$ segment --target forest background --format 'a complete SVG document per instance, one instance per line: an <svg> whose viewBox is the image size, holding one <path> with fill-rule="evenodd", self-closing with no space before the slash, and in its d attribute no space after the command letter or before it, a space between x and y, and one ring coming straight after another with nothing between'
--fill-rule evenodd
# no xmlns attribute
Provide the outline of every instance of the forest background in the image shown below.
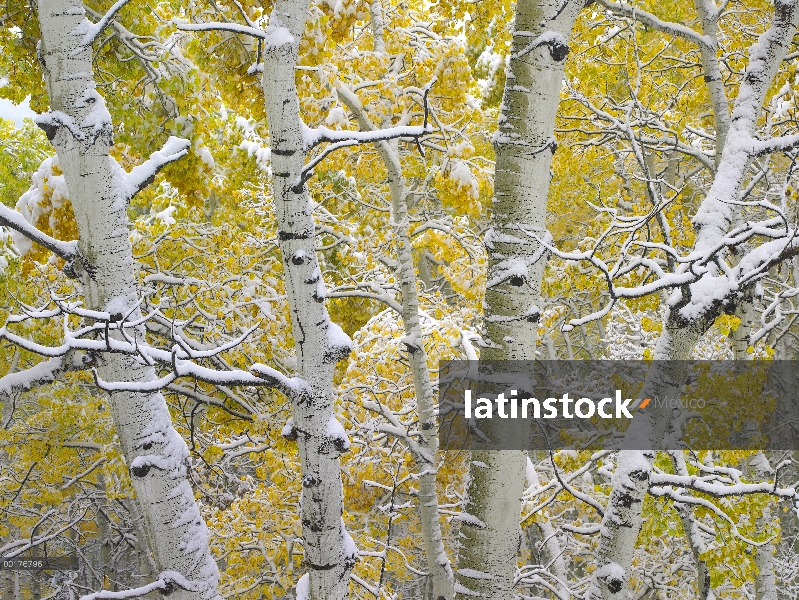
<svg viewBox="0 0 799 600"><path fill-rule="evenodd" d="M799 10L793 0L615 2L611 0L427 1L403 0L143 1L8 0L0 18L0 96L18 103L29 97L36 122L0 121L0 374L0 556L76 554L77 571L1 572L4 600L157 598L511 598L796 598L799 588L796 458L792 451L546 452L440 452L435 435L438 361L454 358L660 360L793 360L797 349L797 125L794 98ZM630 393L668 395L682 374L663 367ZM640 418L654 448L668 433ZM767 409L753 401L741 423ZM799 373L778 385L795 390Z"/></svg>

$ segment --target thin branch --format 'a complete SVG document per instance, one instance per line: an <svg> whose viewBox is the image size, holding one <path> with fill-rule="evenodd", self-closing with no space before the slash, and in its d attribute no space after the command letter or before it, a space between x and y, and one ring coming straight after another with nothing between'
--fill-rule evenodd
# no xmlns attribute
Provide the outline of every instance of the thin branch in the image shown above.
<svg viewBox="0 0 799 600"><path fill-rule="evenodd" d="M632 6L625 2L616 2L609 0L597 0L598 3L615 14L634 19L647 26L667 34L681 37L698 45L713 48L712 40L707 36L701 35L692 29L681 24L663 21L654 15L637 7Z"/></svg>
<svg viewBox="0 0 799 600"><path fill-rule="evenodd" d="M177 28L184 31L226 31L231 33L247 35L264 40L268 40L267 33L259 29L234 23L222 23L218 22L197 24L186 23L173 21Z"/></svg>
<svg viewBox="0 0 799 600"><path fill-rule="evenodd" d="M78 254L77 241L69 241L67 242L55 239L41 231L26 221L22 215L4 205L0 204L0 225L8 227L20 233L26 237L52 252L61 258L68 262L72 262Z"/></svg>
<svg viewBox="0 0 799 600"><path fill-rule="evenodd" d="M140 191L152 183L158 172L167 165L187 155L191 144L189 140L180 138L171 135L160 150L152 153L147 161L135 167L128 173L124 175L125 184L124 188L125 200L129 201Z"/></svg>
<svg viewBox="0 0 799 600"><path fill-rule="evenodd" d="M95 40L108 26L114 19L118 13L130 0L118 0L105 14L96 24L89 24L86 28L86 33L83 40L79 46L73 51L72 56L76 55L92 44Z"/></svg>

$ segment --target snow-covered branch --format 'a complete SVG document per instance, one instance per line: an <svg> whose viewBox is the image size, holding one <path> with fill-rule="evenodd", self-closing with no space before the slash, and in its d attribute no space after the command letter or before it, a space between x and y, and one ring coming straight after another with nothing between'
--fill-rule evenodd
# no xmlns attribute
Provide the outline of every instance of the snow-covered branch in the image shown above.
<svg viewBox="0 0 799 600"><path fill-rule="evenodd" d="M421 126L399 126L371 131L335 131L323 126L316 128L310 128L302 124L303 141L306 152L322 142L335 142L304 166L299 177L292 182L292 188L297 189L301 188L312 175L314 167L336 150L349 146L401 138L414 138L417 142L420 137L433 131L433 127L427 124L427 111L425 117L425 124Z"/></svg>
<svg viewBox="0 0 799 600"><path fill-rule="evenodd" d="M135 167L128 174L122 174L123 180L121 188L122 195L126 202L133 198L136 194L153 182L156 175L165 166L181 158L187 154L191 145L190 141L182 138L170 136L162 148L158 151L152 153L147 161Z"/></svg>
<svg viewBox="0 0 799 600"><path fill-rule="evenodd" d="M712 48L712 41L707 36L699 34L692 29L678 23L664 21L652 14L646 11L622 1L618 2L610 0L598 0L598 3L615 14L634 19L647 26L667 34L681 37L698 45Z"/></svg>
<svg viewBox="0 0 799 600"><path fill-rule="evenodd" d="M8 375L0 379L0 394L29 388L37 383L46 383L66 371L88 366L93 356L105 353L120 354L135 357L149 365L160 364L170 369L168 375L145 382L128 381L110 382L102 380L95 370L95 382L104 391L126 391L153 392L167 387L180 377L190 377L207 383L224 386L268 386L279 390L289 396L302 395L307 387L301 379L290 377L266 365L254 364L249 372L240 369L218 370L197 364L196 360L212 358L241 344L255 327L233 340L209 350L195 351L178 334L173 335L177 342L170 351L152 347L125 333L126 330L135 330L146 318L126 322L127 315L85 310L78 307L59 303L55 309L11 316L0 330L0 337L24 349L51 358L25 372ZM59 346L43 345L9 331L8 326L30 318L50 318L60 315L74 314L98 321L72 332L65 326L63 343ZM75 361L69 357L77 352L85 353L90 360L73 367L69 366ZM114 336L119 331L123 339Z"/></svg>
<svg viewBox="0 0 799 600"><path fill-rule="evenodd" d="M752 158L777 151L787 151L799 145L799 135L790 135L763 140L756 139L757 116L795 29L795 5L777 6L772 25L750 49L750 59L732 115L732 124L713 184L693 219L698 238L688 253L678 253L668 244L653 243L649 231L649 223L660 215L670 201L660 201L644 216L620 217L617 209L601 209L612 215L613 221L588 251L565 254L550 246L552 252L563 259L586 261L598 269L607 285L610 299L605 308L569 323L566 329L603 317L617 299L640 297L663 290L674 290L669 300L673 319L695 320L736 301L738 294L764 277L771 267L798 253L797 232L781 208L766 202L741 202L742 188ZM746 206L763 209L772 216L733 227L734 216ZM630 130L632 126L595 107L579 94L577 99L601 119L611 122L614 127ZM608 253L605 249L613 243L618 251ZM751 246L764 238L769 241ZM729 259L741 256L737 263ZM672 266L667 271L664 262Z"/></svg>
<svg viewBox="0 0 799 600"><path fill-rule="evenodd" d="M203 583L190 581L185 578L182 574L174 571L164 571L159 575L158 579L144 586L121 591L111 591L105 590L81 596L79 600L128 600L134 598L139 598L155 591L160 591L165 596L179 588L185 590L199 592L203 591Z"/></svg>
<svg viewBox="0 0 799 600"><path fill-rule="evenodd" d="M175 21L175 24L178 29L185 31L220 31L251 36L263 40L269 40L268 32L248 26L232 23L226 23L216 22L195 24Z"/></svg>
<svg viewBox="0 0 799 600"><path fill-rule="evenodd" d="M85 48L91 45L97 38L109 25L114 19L118 13L131 0L118 0L100 19L97 23L92 23L85 21L83 27L85 34L81 43L73 52L73 56L77 54Z"/></svg>
<svg viewBox="0 0 799 600"><path fill-rule="evenodd" d="M752 156L763 156L775 152L787 152L799 147L799 134L793 134L795 135L780 136L767 140L762 141L758 140L753 141L753 147L751 152Z"/></svg>
<svg viewBox="0 0 799 600"><path fill-rule="evenodd" d="M69 263L74 261L78 254L77 241L69 241L67 242L55 239L41 231L28 222L21 214L11 209L4 205L0 204L0 225L8 227L20 233L26 237L52 252Z"/></svg>
<svg viewBox="0 0 799 600"><path fill-rule="evenodd" d="M75 353L68 353L63 356L55 357L39 363L28 369L8 374L0 378L0 401L4 401L8 398L18 393L27 391L39 386L54 382L66 373L89 368L84 359L89 358L85 355L81 356Z"/></svg>

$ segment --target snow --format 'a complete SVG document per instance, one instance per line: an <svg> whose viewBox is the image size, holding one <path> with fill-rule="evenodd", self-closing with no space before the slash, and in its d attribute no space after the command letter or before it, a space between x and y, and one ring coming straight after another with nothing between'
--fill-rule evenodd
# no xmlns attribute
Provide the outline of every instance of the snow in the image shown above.
<svg viewBox="0 0 799 600"><path fill-rule="evenodd" d="M162 167L186 155L190 147L189 140L173 136L171 135L160 150L152 153L147 161L135 167L129 173L124 174L118 185L118 196L127 202L138 191L153 180L155 176Z"/></svg>
<svg viewBox="0 0 799 600"><path fill-rule="evenodd" d="M342 517L341 523L342 545L342 553L345 561L356 561L359 555L359 551L353 539L347 530L344 523L343 518Z"/></svg>
<svg viewBox="0 0 799 600"><path fill-rule="evenodd" d="M215 162L211 153L207 148L201 146L196 149L197 154L204 164L206 164L212 170L215 166Z"/></svg>
<svg viewBox="0 0 799 600"><path fill-rule="evenodd" d="M92 140L97 139L98 136L105 132L110 134L111 128L111 116L106 107L104 99L100 95L93 87L88 87L80 98L75 103L75 108L83 108L90 107L89 111L86 115L81 125L82 129L91 129L92 133ZM91 73L86 73L87 78L91 77Z"/></svg>
<svg viewBox="0 0 799 600"><path fill-rule="evenodd" d="M55 170L60 168L57 155L44 160L33 175L30 188L21 196L16 205L17 210L27 223L34 225L49 211L48 224L51 231L55 230L58 226L56 219L55 211L63 206L64 202L69 199L66 183L63 174L55 175ZM22 257L32 249L32 244L28 237L12 229L11 236L14 244ZM2 217L11 218L7 210L0 213Z"/></svg>
<svg viewBox="0 0 799 600"><path fill-rule="evenodd" d="M413 334L402 336L400 339L400 343L404 344L410 350L408 351L414 352L419 349L423 347L422 339L418 332L411 333Z"/></svg>
<svg viewBox="0 0 799 600"><path fill-rule="evenodd" d="M471 590L463 585L456 581L454 585L454 591L459 594L470 596L475 596L479 597L483 595L478 592Z"/></svg>
<svg viewBox="0 0 799 600"><path fill-rule="evenodd" d="M239 144L239 148L247 152L250 157L255 157L256 163L262 171L271 174L270 164L271 154L271 148L262 145L254 141L245 139Z"/></svg>
<svg viewBox="0 0 799 600"><path fill-rule="evenodd" d="M290 437L294 430L295 426L293 417L290 417L286 422L284 426L281 431L281 436L286 437Z"/></svg>
<svg viewBox="0 0 799 600"><path fill-rule="evenodd" d="M309 574L307 573L300 577L296 585L296 600L310 600L310 585Z"/></svg>
<svg viewBox="0 0 799 600"><path fill-rule="evenodd" d="M29 369L8 374L0 378L0 396L9 394L15 389L27 390L40 383L54 381L64 365L63 357L56 357L38 363Z"/></svg>
<svg viewBox="0 0 799 600"><path fill-rule="evenodd" d="M595 576L597 579L626 581L626 571L622 566L615 562L611 562L601 567L595 572Z"/></svg>
<svg viewBox="0 0 799 600"><path fill-rule="evenodd" d="M457 186L460 190L468 195L471 199L476 200L479 196L479 186L477 180L473 177L470 169L465 161L458 159L451 159L449 170L449 177Z"/></svg>
<svg viewBox="0 0 799 600"><path fill-rule="evenodd" d="M264 51L268 52L269 51L285 45L290 45L295 43L295 39L287 28L280 25L277 17L273 17L272 22L266 29L265 36Z"/></svg>
<svg viewBox="0 0 799 600"><path fill-rule="evenodd" d="M616 466L614 473L614 486L618 483L624 487L630 489L634 489L636 484L630 477L633 473L638 473L642 472L649 473L652 467L649 461L642 451L623 451L618 454ZM647 440L650 446L654 445L651 441Z"/></svg>
<svg viewBox="0 0 799 600"><path fill-rule="evenodd" d="M105 312L108 313L109 317L115 315L121 315L125 317L129 311L131 306L135 306L136 302L135 300L124 296L114 296L108 300L105 308Z"/></svg>
<svg viewBox="0 0 799 600"><path fill-rule="evenodd" d="M614 26L609 28L602 34L598 36L595 40L594 45L601 45L606 43L614 37L621 31L621 27L617 26Z"/></svg>
<svg viewBox="0 0 799 600"><path fill-rule="evenodd" d="M477 350L472 342L480 339L480 336L475 333L464 330L461 333L461 343L467 360L472 361L477 361L479 357Z"/></svg>
<svg viewBox="0 0 799 600"><path fill-rule="evenodd" d="M351 141L355 143L363 143L402 137L417 137L432 131L432 126L398 126L370 131L353 131L349 130L335 131L323 126L312 128L301 122L301 129L304 147L306 151L314 147L321 142L342 142Z"/></svg>
<svg viewBox="0 0 799 600"><path fill-rule="evenodd" d="M528 264L529 259L526 257L512 257L497 264L493 267L491 277L486 284L486 289L494 287L504 282L513 277L527 278L529 269ZM492 239L492 242L496 240Z"/></svg>
<svg viewBox="0 0 799 600"><path fill-rule="evenodd" d="M168 227L175 224L176 220L172 217L172 213L176 210L176 206L168 206L163 210L154 214L153 217Z"/></svg>
<svg viewBox="0 0 799 600"><path fill-rule="evenodd" d="M334 442L335 446L344 450L349 450L350 446L350 442L343 427L333 414L327 422L325 433L328 439Z"/></svg>
<svg viewBox="0 0 799 600"><path fill-rule="evenodd" d="M526 458L526 467L525 471L526 479L526 483L528 487L536 488L540 486L540 481L534 465L528 455Z"/></svg>
<svg viewBox="0 0 799 600"><path fill-rule="evenodd" d="M462 522L482 529L486 527L486 524L477 517L466 512L462 512L456 515L455 515L454 519Z"/></svg>
<svg viewBox="0 0 799 600"><path fill-rule="evenodd" d="M353 345L351 338L347 335L339 325L331 321L328 323L327 334L327 338L328 348L333 349L346 349L348 353L351 352Z"/></svg>
<svg viewBox="0 0 799 600"><path fill-rule="evenodd" d="M86 48L90 46L99 33L108 25L115 16L117 12L127 4L129 0L118 0L115 4L110 7L100 20L96 23L91 23L85 18L72 34L82 35L83 33L84 37L81 43L72 54L74 57ZM77 15L84 15L85 13L83 6L75 6L70 8L66 14Z"/></svg>
<svg viewBox="0 0 799 600"><path fill-rule="evenodd" d="M159 579L146 585L126 590L114 592L115 591L104 590L80 596L80 600L125 600L135 598L140 598L153 591L160 590L164 590L168 583L162 578Z"/></svg>
<svg viewBox="0 0 799 600"><path fill-rule="evenodd" d="M478 58L477 65L479 67L486 68L487 72L487 78L478 80L478 84L484 97L488 93L495 82L496 76L500 69L504 69L510 56L504 56L500 53L494 51L493 45L489 44Z"/></svg>
<svg viewBox="0 0 799 600"><path fill-rule="evenodd" d="M497 578L492 574L473 569L468 568L464 568L457 571L458 575L471 579L486 580L493 580Z"/></svg>
<svg viewBox="0 0 799 600"><path fill-rule="evenodd" d="M333 127L337 126L341 127L345 127L349 125L349 121L343 108L338 105L330 110L324 122L329 126Z"/></svg>
<svg viewBox="0 0 799 600"><path fill-rule="evenodd" d="M4 227L0 227L0 274L2 274L9 265L9 260L13 259L14 255L19 254L18 250L13 243L12 234L12 230L8 230Z"/></svg>
<svg viewBox="0 0 799 600"><path fill-rule="evenodd" d="M298 377L293 377L289 378L278 371L266 365L260 363L256 363L251 366L251 370L257 377L277 380L278 384L287 390L298 394L307 388L307 383L302 379ZM214 371L208 369L209 374L213 374L212 381L218 376L222 376L226 373ZM193 364L195 370L204 368ZM234 373L230 370L228 373ZM240 373L237 377L241 377Z"/></svg>

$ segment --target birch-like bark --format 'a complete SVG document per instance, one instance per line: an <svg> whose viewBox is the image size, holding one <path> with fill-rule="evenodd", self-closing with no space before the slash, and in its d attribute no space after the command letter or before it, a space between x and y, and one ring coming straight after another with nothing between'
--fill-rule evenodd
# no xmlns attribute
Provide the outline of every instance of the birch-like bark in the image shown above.
<svg viewBox="0 0 799 600"><path fill-rule="evenodd" d="M277 213L279 246L283 258L285 286L290 309L299 376L307 382L307 390L292 397L294 432L297 438L302 468L301 518L305 556L310 572L302 577L297 585L297 598L309 597L313 600L337 600L347 597L350 572L357 557L357 550L342 522L343 497L339 457L349 446L345 433L333 415L333 375L336 362L349 354L352 344L340 327L330 322L324 303L325 290L315 246L315 227L311 203L305 185L295 186L305 162L307 147L304 140L294 73L309 6L308 0L277 0L271 13L265 46L262 84L272 146L273 194Z"/></svg>
<svg viewBox="0 0 799 600"><path fill-rule="evenodd" d="M755 562L757 569L757 573L755 577L755 590L756 600L777 600L776 583L773 558L774 545L770 543L755 549ZM736 315L742 320L737 328L730 336L733 353L735 360L750 360L754 359L754 354L748 352L751 328L753 323L755 310L750 290L744 297L736 308ZM764 452L759 452L750 459L749 465L756 477L760 479L774 474ZM770 508L766 505L763 515L757 519L757 525L759 529L765 526L770 518Z"/></svg>
<svg viewBox="0 0 799 600"><path fill-rule="evenodd" d="M570 600L570 591L566 585L567 579L566 565L563 556L563 549L557 537L557 533L550 520L546 518L530 526L540 528L541 549L540 547L541 564L550 564L549 568L556 581L552 585L557 590L558 600ZM540 487L540 480L534 464L528 456L526 462L526 484L535 488Z"/></svg>
<svg viewBox="0 0 799 600"><path fill-rule="evenodd" d="M708 566L700 555L705 552L706 548L698 523L693 512L693 506L685 504L678 504L676 508L691 549L697 569L697 582L698 600L707 600L711 599L710 574ZM676 476L688 476L689 472L682 451L670 452Z"/></svg>
<svg viewBox="0 0 799 600"><path fill-rule="evenodd" d="M786 53L795 32L798 11L793 0L778 0L775 5L774 17L770 27L750 49L750 58L732 114L730 129L715 179L694 220L698 231L693 251L703 251L713 247L728 230L735 216L736 207L728 201L740 197L741 185L751 158L750 149L766 94ZM642 522L641 514L655 452L622 451L612 478L612 490L602 524L597 555L597 567L586 595L587 600L619 600L626 597L632 558ZM655 349L654 358L665 362L650 369L641 397L670 397L674 388L686 379L677 362L689 358L691 349L713 321L713 307L691 305L692 298L682 295L688 290L674 291L662 333ZM663 438L668 417L656 409L634 420L630 430L634 440L641 440L641 447L656 447Z"/></svg>
<svg viewBox="0 0 799 600"><path fill-rule="evenodd" d="M755 548L755 564L757 568L754 587L756 600L778 600L776 577L774 569L773 553L775 548L773 543L769 543ZM775 474L764 452L759 452L750 458L747 466L758 480L766 480L775 478ZM771 507L768 503L764 508L763 513L756 521L758 529L762 529L768 525L772 516Z"/></svg>
<svg viewBox="0 0 799 600"><path fill-rule="evenodd" d="M730 125L729 104L717 56L718 48L717 28L720 11L714 0L693 0L702 24L702 34L708 43L699 45L704 78L708 89L713 113L716 138L715 166L719 166Z"/></svg>
<svg viewBox="0 0 799 600"><path fill-rule="evenodd" d="M75 261L74 269L81 283L87 309L107 312L118 320L128 313L135 319L139 316L126 206L130 191L125 184L124 173L108 153L112 143L112 125L102 97L96 91L92 73L92 48L83 43L90 24L85 17L83 4L75 0L38 0L38 14L41 33L40 58L49 93L51 111L37 119L55 147L66 182L78 227L80 260ZM218 571L209 549L206 529L187 478L188 450L184 441L174 429L165 400L160 393L115 392L110 394L110 404L123 455L131 471L132 480L159 572L167 572L174 599L193 600L217 598ZM155 370L126 355L108 354L97 358L98 375L105 381L147 382L156 380Z"/></svg>
<svg viewBox="0 0 799 600"><path fill-rule="evenodd" d="M392 204L393 226L399 266L397 272L401 290L402 316L406 335L403 339L408 352L417 403L419 436L418 443L424 454L414 456L418 472L419 490L418 495L422 538L435 600L451 600L454 596L454 579L451 566L442 539L436 484L438 439L436 433L436 421L434 411L434 393L428 367L419 314L419 300L416 274L414 270L412 248L409 230L408 200L407 189L402 173L396 141L382 141L375 144L386 167ZM356 95L344 86L338 86L338 96L355 116L362 130L371 131L376 130Z"/></svg>
<svg viewBox="0 0 799 600"><path fill-rule="evenodd" d="M546 236L546 206L550 181L550 166L555 149L554 128L569 40L577 15L585 3L581 0L521 0L517 2L513 39L497 133L494 140L496 156L495 192L492 206L491 227L486 236L489 263L481 360L535 360L538 332L540 293L546 255L538 240ZM475 595L497 600L511 598L521 537L519 522L527 456L521 451L497 451L473 450L461 529L462 542L456 576L456 597L462 599Z"/></svg>
<svg viewBox="0 0 799 600"><path fill-rule="evenodd" d="M128 512L134 531L136 538L136 546L135 553L137 558L139 574L145 579L153 574L157 569L153 558L150 540L148 538L147 531L143 524L143 518L140 513L138 503L130 499L125 499L121 502Z"/></svg>

